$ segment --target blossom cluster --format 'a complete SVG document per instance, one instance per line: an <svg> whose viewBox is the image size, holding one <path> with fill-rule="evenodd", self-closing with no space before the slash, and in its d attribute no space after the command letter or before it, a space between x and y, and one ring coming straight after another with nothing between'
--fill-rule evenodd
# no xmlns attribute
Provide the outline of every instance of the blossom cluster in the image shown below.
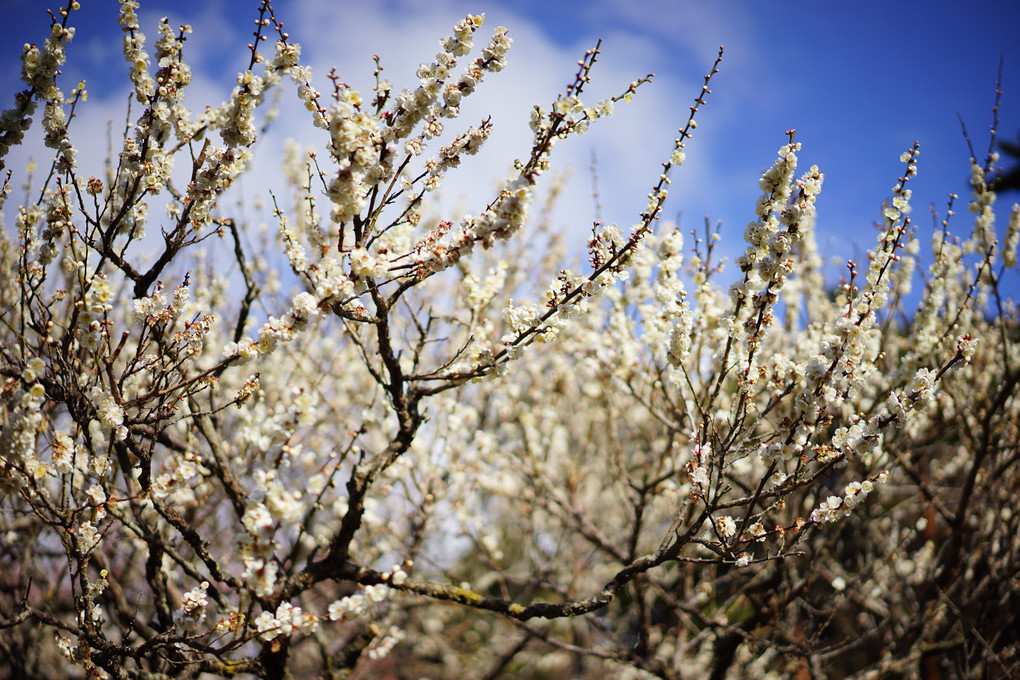
<svg viewBox="0 0 1020 680"><path fill-rule="evenodd" d="M874 485L869 479L862 482L852 482L846 485L843 497L835 496L830 496L819 504L817 508L813 510L810 517L811 521L819 524L838 521L842 517L848 517L854 508L860 504L873 490Z"/></svg>

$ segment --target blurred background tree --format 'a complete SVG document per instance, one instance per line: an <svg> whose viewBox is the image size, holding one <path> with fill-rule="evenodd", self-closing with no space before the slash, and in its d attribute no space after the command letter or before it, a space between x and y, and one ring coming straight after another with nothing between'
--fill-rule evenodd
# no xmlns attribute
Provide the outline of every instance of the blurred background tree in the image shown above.
<svg viewBox="0 0 1020 680"><path fill-rule="evenodd" d="M1001 152L1011 160L1009 167L1005 168L996 181L995 187L998 192L1020 191L1020 132L1017 133L1017 142L999 141L999 147Z"/></svg>

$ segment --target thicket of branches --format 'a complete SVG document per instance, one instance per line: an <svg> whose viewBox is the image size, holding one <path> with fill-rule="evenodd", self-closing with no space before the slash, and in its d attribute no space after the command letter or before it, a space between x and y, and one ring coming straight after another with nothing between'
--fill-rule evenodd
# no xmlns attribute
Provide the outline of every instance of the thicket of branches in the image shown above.
<svg viewBox="0 0 1020 680"><path fill-rule="evenodd" d="M476 198L474 215L438 215L432 192L490 136L491 121L457 127L460 103L503 67L511 41L503 27L475 51L482 16L467 16L418 71L418 89L395 92L377 71L374 91L359 94L336 78L323 94L266 1L258 11L250 64L225 104L187 108L186 28L162 23L150 49L129 0L120 4L126 67L135 92L130 121L100 177L79 171L74 110L87 105L81 87L66 91L59 78L77 3L54 14L51 36L24 49L24 89L0 118L0 159L38 117L51 156L33 176L3 178L0 266L0 673L10 677L803 678L1018 678L1020 343L1015 302L1003 296L1003 279L1015 277L1020 208L1013 206L998 241L994 215L996 154L973 155L969 216L954 198L932 229L912 222L910 181L918 169L918 145L907 150L866 261L848 262L840 281L826 281L812 232L822 172L797 169L801 148L791 131L761 184L743 255L725 266L717 254L718 233L687 234L661 217L672 168L682 164L719 59L710 70L659 173L651 168L648 206L631 227L593 224L585 263L571 265L572 244L555 234L532 206L555 145L629 102L648 77L593 105L583 98L599 49L587 52L562 96L532 116L533 139L497 195ZM315 153L293 148L272 200L279 238L263 252L252 252L251 226L224 196L248 169L270 91L295 87L323 141ZM272 271L275 250L291 274ZM19 206L10 198L20 183L28 187Z"/></svg>

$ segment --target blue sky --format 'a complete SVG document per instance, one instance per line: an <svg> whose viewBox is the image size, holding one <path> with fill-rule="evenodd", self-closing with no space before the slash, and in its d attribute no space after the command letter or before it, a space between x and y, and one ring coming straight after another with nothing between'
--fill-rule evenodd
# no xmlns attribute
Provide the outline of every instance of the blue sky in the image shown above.
<svg viewBox="0 0 1020 680"><path fill-rule="evenodd" d="M819 201L819 245L825 255L861 258L874 241L873 222L903 167L897 159L916 140L920 141L919 175L913 182L914 221L926 235L930 229L929 204L943 212L949 192L960 194L955 232L967 231L968 153L956 114L962 116L981 156L986 150L999 58L1005 58L1000 137L1016 140L1020 126L1020 4L1014 0L778 3L761 0L653 1L616 0L495 2L452 0L389 0L356 3L286 0L273 4L294 40L304 45L304 59L315 66L318 89L328 91L327 68L336 66L343 81L368 89L374 52L382 57L386 75L399 87L414 85L414 68L434 55L438 41L464 13L486 12L482 36L498 25L506 25L515 41L506 71L490 79L464 110L464 126L492 112L497 133L460 188L448 184L445 197L470 213L526 147L528 111L534 103L547 105L572 77L577 59L601 36L603 53L588 96L593 101L622 90L634 78L654 71L656 80L589 135L557 148L560 165L575 168L556 222L582 239L594 216L589 165L593 149L598 154L603 220L627 225L633 223L708 68L721 44L727 51L687 154L689 162L674 175L668 215L680 214L687 229L721 219L728 256L738 255L744 225L752 218L758 178L793 127L802 145L801 170L816 163L827 177ZM142 4L142 22L151 46L159 16L194 25L187 49L197 73L193 109L216 103L229 91L237 71L243 68L257 2L151 0ZM81 124L92 127L123 118L125 72L114 0L83 0L64 88L85 77L91 95ZM42 2L0 0L0 91L5 109L16 89L20 44L44 39L48 22ZM314 131L286 117L301 112L285 108L281 132L322 147ZM1005 194L997 206L1000 234L1011 206L1020 194ZM273 185L273 143L257 179Z"/></svg>

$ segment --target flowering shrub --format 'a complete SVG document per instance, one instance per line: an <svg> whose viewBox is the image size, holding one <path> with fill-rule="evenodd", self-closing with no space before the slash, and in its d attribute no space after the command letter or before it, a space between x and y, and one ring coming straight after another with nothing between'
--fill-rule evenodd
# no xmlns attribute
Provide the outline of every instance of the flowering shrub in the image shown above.
<svg viewBox="0 0 1020 680"><path fill-rule="evenodd" d="M801 146L791 131L766 173L733 275L716 256L717 232L692 237L660 218L672 168L682 164L718 62L711 68L632 228L595 223L587 241L587 264L570 266L571 247L527 219L556 145L630 101L648 77L593 105L583 99L599 49L587 52L563 95L532 114L533 145L475 214L438 215L432 197L442 182L484 144L493 126L489 118L444 136L458 121L461 101L504 67L512 40L502 27L477 51L482 15L464 17L419 72L417 89L397 92L379 77L372 93L360 93L336 79L324 95L267 1L259 9L250 63L227 102L194 115L184 103L191 77L184 50L188 28L161 23L150 54L131 0L122 0L120 24L136 106L103 178L81 175L72 135L84 88L63 92L58 81L76 2L57 13L45 44L25 46L22 91L0 118L0 159L19 143L39 108L53 164L21 205L11 208L12 173L5 174L0 206L12 224L0 242L0 426L0 662L9 676L149 678L215 676L282 677L1014 677L1020 670L1016 641L1020 539L1018 448L1020 353L1016 305L1003 294L1003 279L1015 275L1020 208L1013 205L1001 244L995 227L995 154L971 162L973 226L960 226L952 207L929 235L912 223L910 180L918 172L919 146L908 149L866 261L848 262L840 282L826 282L814 239L815 201L824 184L819 167L797 171ZM222 198L249 168L268 94L290 80L323 139L317 154L294 149L283 173L293 195L272 197L281 251L293 277L278 277L268 264L273 252L251 252L250 225ZM147 205L158 198L168 217L153 218Z"/></svg>

